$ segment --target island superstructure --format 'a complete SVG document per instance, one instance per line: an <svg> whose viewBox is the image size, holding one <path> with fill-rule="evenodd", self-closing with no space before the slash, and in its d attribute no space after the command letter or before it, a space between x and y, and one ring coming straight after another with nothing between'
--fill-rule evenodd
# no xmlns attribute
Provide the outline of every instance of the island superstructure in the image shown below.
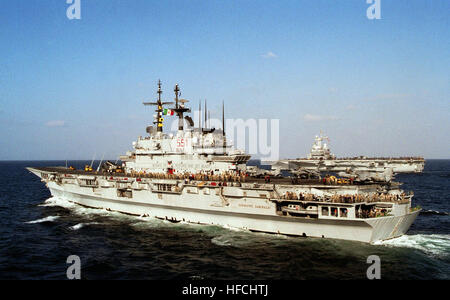
<svg viewBox="0 0 450 300"><path fill-rule="evenodd" d="M424 170L425 161L423 157L368 157L362 156L356 157L338 158L332 154L325 140L329 142L329 138L321 133L315 136L315 139L307 158L302 158L281 160L276 162L269 162L274 169L287 170L304 170L324 172L346 172L350 173L355 172L384 172L388 169L392 169L392 173L420 173Z"/></svg>
<svg viewBox="0 0 450 300"><path fill-rule="evenodd" d="M419 209L412 208L411 204L413 195L400 189L400 183L374 178L362 181L333 177L306 179L294 176L260 177L248 175L247 164L250 157L245 151L236 149L227 141L223 124L221 129L209 128L197 124L187 115L191 110L186 106L187 100L179 98L179 86L174 87L175 98L173 102L163 102L161 85L159 81L157 101L143 104L155 106L156 115L153 126L147 127L148 136L139 138L133 145L133 150L120 157L123 165L118 167L109 162L96 172L63 167L28 167L29 171L40 177L53 195L84 206L99 208L147 217L154 217L171 221L226 226L256 231L301 236L342 239L369 243L393 238L405 234L419 213ZM164 118L178 116L178 129L176 133L164 133ZM169 104L175 104L171 109L163 108Z"/></svg>

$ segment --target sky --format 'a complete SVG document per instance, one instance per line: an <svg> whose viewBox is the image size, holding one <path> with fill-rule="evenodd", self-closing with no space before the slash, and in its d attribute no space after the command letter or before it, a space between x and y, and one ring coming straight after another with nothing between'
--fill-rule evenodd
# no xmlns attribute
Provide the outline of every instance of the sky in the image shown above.
<svg viewBox="0 0 450 300"><path fill-rule="evenodd" d="M66 0L0 0L0 160L50 160L106 158L112 159L132 148L131 143L140 135L145 136L145 127L152 122L154 112L141 104L156 99L156 84L159 78L163 84L163 100L173 101L173 86L179 84L183 98L189 99L192 107L197 108L200 99L207 99L212 118L220 118L222 101L226 101L226 118L279 119L280 158L304 157L309 151L315 135L321 130L330 137L330 148L338 157L358 155L377 156L423 156L427 158L450 158L450 0L380 0L381 19L369 19L366 12L370 5L364 0L237 0L220 1L216 0L80 0L81 19L68 19Z"/></svg>

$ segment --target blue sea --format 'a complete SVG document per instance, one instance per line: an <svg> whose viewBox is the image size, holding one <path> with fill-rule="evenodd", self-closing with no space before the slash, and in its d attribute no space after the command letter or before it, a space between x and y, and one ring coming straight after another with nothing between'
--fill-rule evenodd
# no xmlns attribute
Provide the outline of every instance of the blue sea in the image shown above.
<svg viewBox="0 0 450 300"><path fill-rule="evenodd" d="M156 219L131 216L99 209L86 208L52 197L40 179L27 171L26 166L64 166L66 161L5 161L0 163L0 279L66 279L67 257L74 254L81 258L81 279L176 279L180 280L201 279L209 280L290 279L366 279L367 259L369 255L378 255L381 259L381 279L450 279L450 160L427 160L424 172L420 174L407 174L397 175L396 180L404 183L402 189L414 192L413 205L419 205L424 209L406 235L402 237L373 245L356 242L266 234L213 226L166 222ZM80 168L87 162L77 161L68 163Z"/></svg>

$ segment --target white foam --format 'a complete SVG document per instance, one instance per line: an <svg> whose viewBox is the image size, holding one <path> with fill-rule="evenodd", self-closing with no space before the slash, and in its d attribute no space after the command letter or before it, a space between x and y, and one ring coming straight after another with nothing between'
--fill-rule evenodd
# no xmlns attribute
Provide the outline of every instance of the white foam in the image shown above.
<svg viewBox="0 0 450 300"><path fill-rule="evenodd" d="M91 208L82 206L68 200L64 198L58 197L52 197L43 202L45 203L38 206L51 207L62 207L68 209L77 214L82 215L102 215L118 217L125 218L129 218L130 216L121 213L99 208Z"/></svg>
<svg viewBox="0 0 450 300"><path fill-rule="evenodd" d="M415 235L404 235L400 237L390 240L375 243L375 245L381 245L393 247L404 247L417 249L429 255L434 256L448 256L450 253L450 235L434 234L427 235L425 234L419 234Z"/></svg>
<svg viewBox="0 0 450 300"><path fill-rule="evenodd" d="M171 224L168 224L164 222L165 221L156 218L148 217L134 217L135 218L139 221L130 225L134 227L147 228L151 228L164 227ZM129 216L127 217L134 218L132 217L134 216Z"/></svg>
<svg viewBox="0 0 450 300"><path fill-rule="evenodd" d="M213 238L212 237L211 242L214 244L220 246L232 246L232 245L231 241L224 236L218 236Z"/></svg>
<svg viewBox="0 0 450 300"><path fill-rule="evenodd" d="M44 204L40 204L39 206L48 207L56 207L73 208L77 205L63 198L55 197L51 197L44 202Z"/></svg>
<svg viewBox="0 0 450 300"><path fill-rule="evenodd" d="M88 225L96 224L100 224L96 222L91 222L89 223L79 223L75 225L70 227L71 230L78 230Z"/></svg>
<svg viewBox="0 0 450 300"><path fill-rule="evenodd" d="M241 228L235 227L228 225L222 225L224 226L220 226L228 230L236 232L249 232L248 230Z"/></svg>
<svg viewBox="0 0 450 300"><path fill-rule="evenodd" d="M84 223L81 223L77 224L73 226L70 227L70 229L75 230L77 230L85 226L85 225Z"/></svg>
<svg viewBox="0 0 450 300"><path fill-rule="evenodd" d="M33 224L47 222L52 222L60 217L58 216L47 216L49 217L42 218L40 219L27 222L25 223L29 224Z"/></svg>

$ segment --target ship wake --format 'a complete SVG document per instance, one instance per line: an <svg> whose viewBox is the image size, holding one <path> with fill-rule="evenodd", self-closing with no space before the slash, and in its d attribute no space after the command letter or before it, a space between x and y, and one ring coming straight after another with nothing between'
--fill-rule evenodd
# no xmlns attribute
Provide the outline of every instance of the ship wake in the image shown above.
<svg viewBox="0 0 450 300"><path fill-rule="evenodd" d="M450 252L450 235L442 234L417 234L413 235L404 235L400 237L393 239L374 243L377 245L381 245L391 247L403 247L416 249L421 251L431 256L440 257L448 257Z"/></svg>
<svg viewBox="0 0 450 300"><path fill-rule="evenodd" d="M71 230L78 230L88 225L100 224L97 222L90 222L88 223L79 223L70 227Z"/></svg>
<svg viewBox="0 0 450 300"><path fill-rule="evenodd" d="M59 218L59 216L50 216L43 218L27 222L25 223L30 224L43 223L48 222L52 222Z"/></svg>
<svg viewBox="0 0 450 300"><path fill-rule="evenodd" d="M61 207L67 209L76 214L81 215L98 215L120 217L127 217L127 215L122 213L99 208L91 208L82 206L60 197L53 196L45 201L45 203L38 205L44 207Z"/></svg>
<svg viewBox="0 0 450 300"><path fill-rule="evenodd" d="M434 215L447 216L450 214L447 212L432 210L422 210L420 213L420 215Z"/></svg>

